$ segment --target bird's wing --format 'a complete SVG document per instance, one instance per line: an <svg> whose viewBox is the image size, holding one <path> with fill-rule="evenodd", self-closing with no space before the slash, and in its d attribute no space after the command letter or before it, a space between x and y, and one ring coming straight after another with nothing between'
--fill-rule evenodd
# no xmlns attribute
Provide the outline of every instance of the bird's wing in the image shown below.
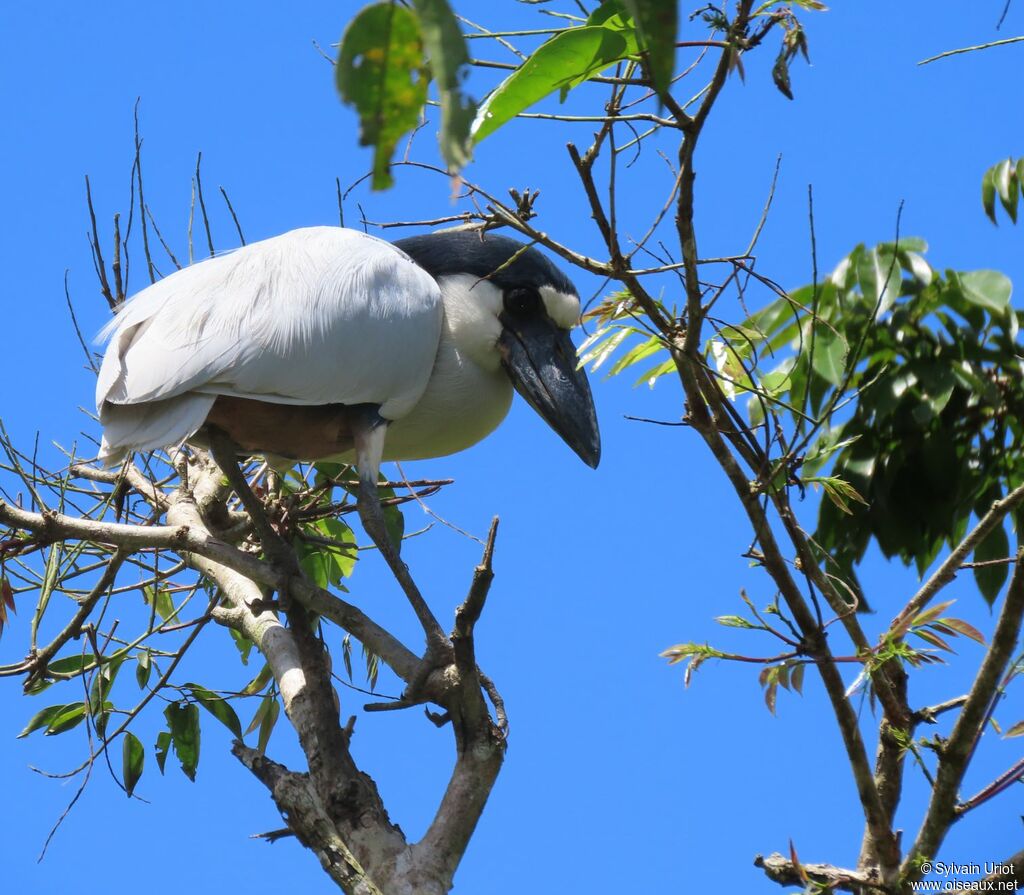
<svg viewBox="0 0 1024 895"><path fill-rule="evenodd" d="M110 339L97 382L97 405L102 417L104 405L131 405L161 401L187 394L208 396L227 395L298 405L380 403L382 416L395 420L415 406L429 379L439 342L444 310L435 280L390 243L348 229L319 227L293 231L199 263L175 273L140 292L122 308L100 336Z"/></svg>

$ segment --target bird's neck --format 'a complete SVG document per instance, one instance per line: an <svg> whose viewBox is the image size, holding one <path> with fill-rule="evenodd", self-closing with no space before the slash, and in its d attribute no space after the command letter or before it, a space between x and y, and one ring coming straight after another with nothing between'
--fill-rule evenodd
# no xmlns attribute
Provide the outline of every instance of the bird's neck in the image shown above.
<svg viewBox="0 0 1024 895"><path fill-rule="evenodd" d="M490 282L471 275L459 274L439 278L445 314L444 333L443 338L449 340L454 349L487 372L497 372L500 367L500 355L497 345L501 332L501 325L498 318L502 305L502 291Z"/></svg>

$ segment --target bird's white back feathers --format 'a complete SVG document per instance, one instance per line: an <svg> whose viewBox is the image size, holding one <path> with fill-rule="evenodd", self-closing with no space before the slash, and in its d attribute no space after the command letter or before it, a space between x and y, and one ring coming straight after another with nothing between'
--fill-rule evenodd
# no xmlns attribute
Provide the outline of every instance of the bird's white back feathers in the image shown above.
<svg viewBox="0 0 1024 895"><path fill-rule="evenodd" d="M296 230L196 264L166 277L129 300L99 336L111 339L97 381L97 406L105 429L104 452L110 456L119 448L148 449L160 438L164 446L188 438L202 422L216 394L303 405L375 403L389 420L401 417L415 405L427 383L438 347L443 311L438 284L394 245L359 232L329 226ZM182 395L205 396L203 401L167 402Z"/></svg>

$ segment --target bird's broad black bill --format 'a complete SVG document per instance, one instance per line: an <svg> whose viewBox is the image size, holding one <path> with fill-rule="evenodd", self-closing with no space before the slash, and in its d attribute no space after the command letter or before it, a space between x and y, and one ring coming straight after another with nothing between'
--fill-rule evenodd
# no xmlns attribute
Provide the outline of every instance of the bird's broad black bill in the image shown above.
<svg viewBox="0 0 1024 895"><path fill-rule="evenodd" d="M517 318L503 313L500 318L503 328L499 343L503 364L516 390L589 467L596 468L601 457L600 436L591 391L584 371L577 368L576 351L567 331L556 326L546 315Z"/></svg>

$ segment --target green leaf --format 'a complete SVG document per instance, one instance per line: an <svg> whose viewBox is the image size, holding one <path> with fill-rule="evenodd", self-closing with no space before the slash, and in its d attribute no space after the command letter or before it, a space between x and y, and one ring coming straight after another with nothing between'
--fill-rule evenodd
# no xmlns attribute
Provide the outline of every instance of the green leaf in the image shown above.
<svg viewBox="0 0 1024 895"><path fill-rule="evenodd" d="M470 129L476 114L476 102L462 92L461 83L468 71L469 57L465 41L456 19L446 0L412 0L418 18L423 42L430 63L431 73L438 90L441 110L440 147L442 156L450 169L460 169L468 163L471 157Z"/></svg>
<svg viewBox="0 0 1024 895"><path fill-rule="evenodd" d="M251 721L245 730L244 735L247 735L261 725L272 703L276 701L274 694L268 693L261 701Z"/></svg>
<svg viewBox="0 0 1024 895"><path fill-rule="evenodd" d="M842 381L845 373L846 361L849 349L846 339L840 334L831 329L819 326L815 328L814 341L813 368L815 372L833 386L838 386Z"/></svg>
<svg viewBox="0 0 1024 895"><path fill-rule="evenodd" d="M1008 158L995 166L994 177L995 188L1005 211L1015 224L1017 217L1018 186L1016 173L1012 159Z"/></svg>
<svg viewBox="0 0 1024 895"><path fill-rule="evenodd" d="M994 224L999 224L996 218L995 207L996 190L995 181L995 167L987 170L983 176L982 185L982 202L985 213Z"/></svg>
<svg viewBox="0 0 1024 895"><path fill-rule="evenodd" d="M850 505L850 500L855 501L864 505L869 504L850 483L836 476L813 476L804 478L804 482L821 484L827 497L844 513L853 514Z"/></svg>
<svg viewBox="0 0 1024 895"><path fill-rule="evenodd" d="M243 665L248 665L249 656L254 645L253 642L233 628L229 628L228 631L231 636L234 643L239 652L241 661Z"/></svg>
<svg viewBox="0 0 1024 895"><path fill-rule="evenodd" d="M1008 577L1009 567L1007 563L973 568L976 583L983 597L989 606L993 605ZM1008 557L1010 548L1007 534L1004 527L1000 524L976 548L973 558L975 562L984 562L996 559L1004 559Z"/></svg>
<svg viewBox="0 0 1024 895"><path fill-rule="evenodd" d="M66 704L60 704L47 707L34 714L24 728L17 736L17 738L24 738L34 731L44 727L48 727L53 720L70 705ZM82 705L80 702L75 705Z"/></svg>
<svg viewBox="0 0 1024 895"><path fill-rule="evenodd" d="M194 699L229 729L238 740L242 738L240 722L234 710L226 700L198 684L190 683L185 685Z"/></svg>
<svg viewBox="0 0 1024 895"><path fill-rule="evenodd" d="M336 84L343 101L355 107L360 119L360 145L374 147L372 187L377 190L389 188L393 183L389 163L399 139L418 124L427 97L427 78L423 66L423 43L417 18L413 12L392 2L380 2L362 9L349 24L342 38L336 68Z"/></svg>
<svg viewBox="0 0 1024 895"><path fill-rule="evenodd" d="M241 691L243 695L251 696L261 691L272 678L272 670L269 663L265 663L263 667L257 675L247 684L245 688Z"/></svg>
<svg viewBox="0 0 1024 895"><path fill-rule="evenodd" d="M131 796L143 772L144 764L144 749L138 738L132 732L126 732L123 739L122 750L122 769L125 788L128 796Z"/></svg>
<svg viewBox="0 0 1024 895"><path fill-rule="evenodd" d="M48 663L47 667L49 671L61 675L76 675L96 667L96 656L92 653L84 653L67 657Z"/></svg>
<svg viewBox="0 0 1024 895"><path fill-rule="evenodd" d="M737 615L718 616L714 620L719 624L728 627L750 629L757 627L745 618Z"/></svg>
<svg viewBox="0 0 1024 895"><path fill-rule="evenodd" d="M639 362L664 349L664 343L660 336L655 335L650 337L649 339L634 346L616 361L605 376L609 378L616 375L625 369Z"/></svg>
<svg viewBox="0 0 1024 895"><path fill-rule="evenodd" d="M655 90L661 95L668 91L674 71L676 51L675 45L678 28L678 0L622 0L636 24L641 46L648 54L650 76Z"/></svg>
<svg viewBox="0 0 1024 895"><path fill-rule="evenodd" d="M280 710L280 705L276 698L272 697L268 697L271 701L261 721L258 737L257 749L261 754L265 753L271 734L278 719Z"/></svg>
<svg viewBox="0 0 1024 895"><path fill-rule="evenodd" d="M386 530L397 551L401 552L405 528L405 520L399 504L388 504L381 507ZM379 487L378 492L379 496L382 501L394 498L396 495L393 488Z"/></svg>
<svg viewBox="0 0 1024 895"><path fill-rule="evenodd" d="M349 682L351 682L353 675L352 669L351 642L351 634L347 632L343 638L341 646L343 662Z"/></svg>
<svg viewBox="0 0 1024 895"><path fill-rule="evenodd" d="M146 605L153 606L157 615L162 621L166 621L173 616L176 612L171 595L167 588L161 587L155 589L151 586L147 586L143 588L143 597Z"/></svg>
<svg viewBox="0 0 1024 895"><path fill-rule="evenodd" d="M162 731L157 738L155 746L155 754L158 765L162 775L164 773L166 758L172 742L172 736L170 732L166 731Z"/></svg>
<svg viewBox="0 0 1024 895"><path fill-rule="evenodd" d="M136 677L137 683L140 689L144 689L147 685L151 675L152 669L151 655L148 649L139 652L136 657L137 662L136 671Z"/></svg>
<svg viewBox="0 0 1024 895"><path fill-rule="evenodd" d="M90 690L90 711L94 714L98 713L106 701L118 672L126 657L128 651L124 649L112 655L107 661L103 662L102 666L94 677L92 686Z"/></svg>
<svg viewBox="0 0 1024 895"><path fill-rule="evenodd" d="M636 38L628 32L604 26L584 26L563 31L544 43L489 95L480 108L473 126L473 140L478 143L516 116L555 91L597 74L615 62L637 52Z"/></svg>
<svg viewBox="0 0 1024 895"><path fill-rule="evenodd" d="M341 520L326 518L305 527L308 532L349 546L343 547L305 542L300 539L296 539L295 545L300 558L300 565L309 577L320 587L338 586L342 579L351 575L358 557L354 534L349 526Z"/></svg>
<svg viewBox="0 0 1024 895"><path fill-rule="evenodd" d="M633 383L633 388L645 382L649 387L653 389L658 379L665 375L672 373L676 371L676 365L674 360L670 358L647 370Z"/></svg>
<svg viewBox="0 0 1024 895"><path fill-rule="evenodd" d="M86 706L84 702L77 702L63 706L61 710L52 717L44 735L48 736L63 733L75 727L83 721L86 715Z"/></svg>
<svg viewBox="0 0 1024 895"><path fill-rule="evenodd" d="M1012 292L1012 283L1004 274L993 270L978 270L967 272L959 272L958 277L963 296L971 303L985 309L994 314L1002 314L1008 308Z"/></svg>
<svg viewBox="0 0 1024 895"><path fill-rule="evenodd" d="M190 780L194 782L200 754L200 727L198 706L194 704L184 704L175 702L168 705L163 714L167 721L175 754L180 762L182 770Z"/></svg>
<svg viewBox="0 0 1024 895"><path fill-rule="evenodd" d="M885 314L895 303L902 291L902 270L891 250L879 249L875 248L864 252L857 266L857 275L862 292L870 307L878 307L876 317Z"/></svg>

